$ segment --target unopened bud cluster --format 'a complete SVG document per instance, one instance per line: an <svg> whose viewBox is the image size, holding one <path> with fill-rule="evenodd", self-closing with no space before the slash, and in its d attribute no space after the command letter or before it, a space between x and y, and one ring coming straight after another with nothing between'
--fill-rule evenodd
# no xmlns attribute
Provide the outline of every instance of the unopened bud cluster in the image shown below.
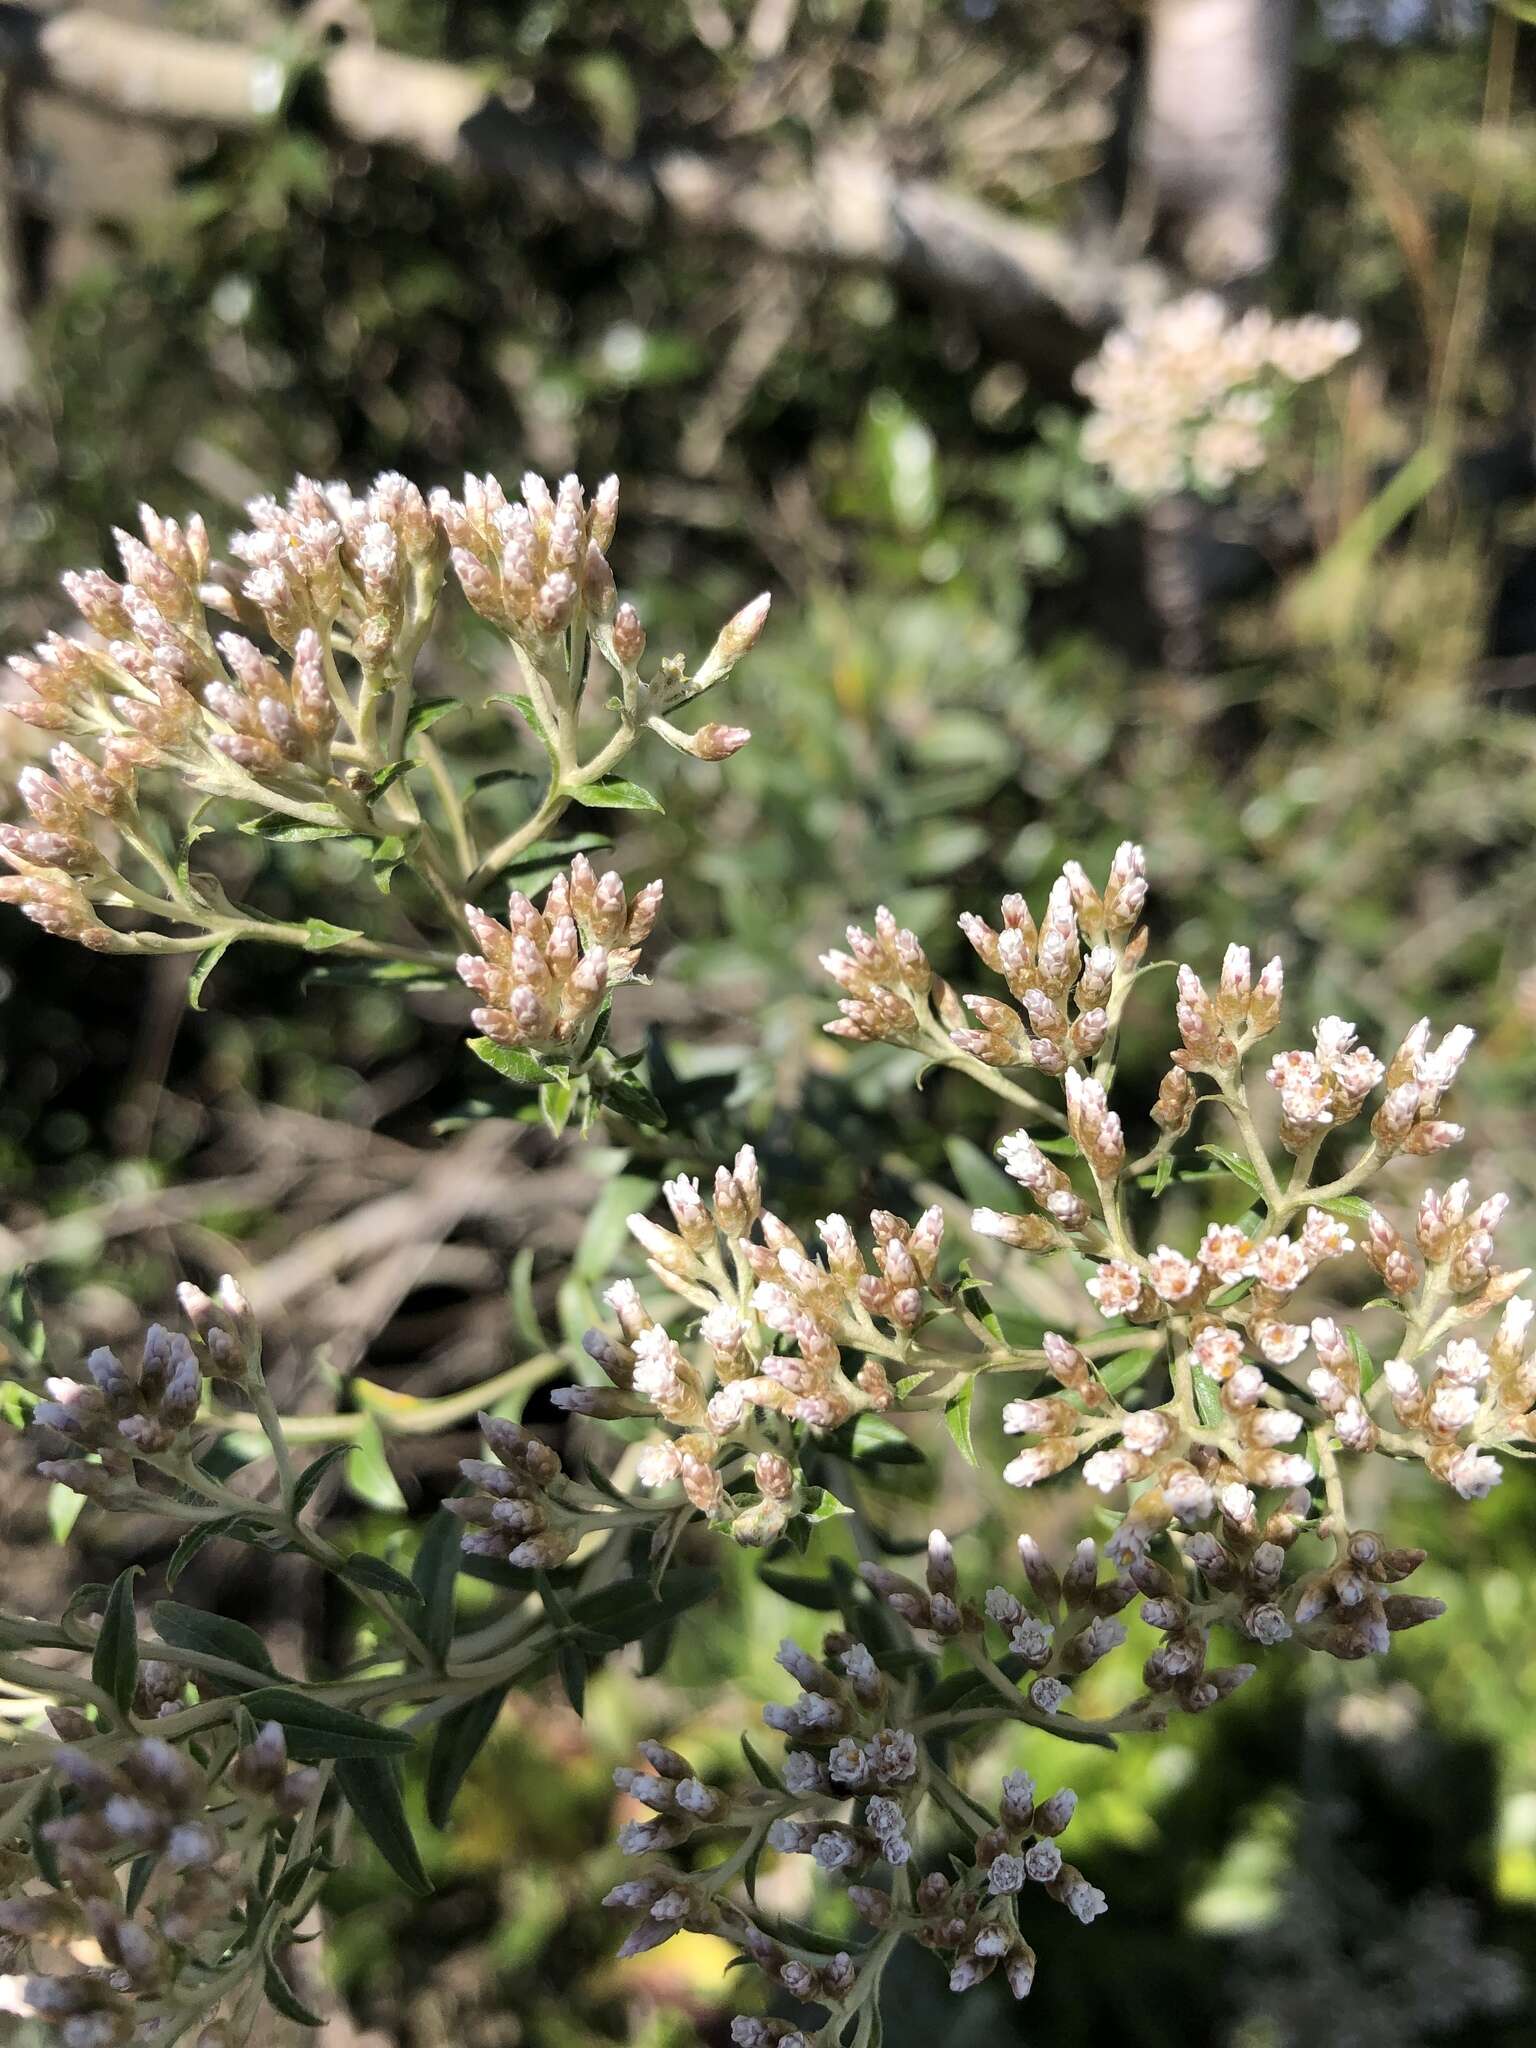
<svg viewBox="0 0 1536 2048"><path fill-rule="evenodd" d="M135 1358L124 1359L108 1346L97 1347L85 1358L85 1378L50 1376L30 1412L28 1436L39 1474L105 1506L128 1507L155 1496L142 1494L135 1467L140 1460L172 1473L194 1450L207 1379L242 1385L253 1370L259 1372L260 1344L248 1304L233 1277L225 1276L216 1299L187 1282L178 1293L194 1338L151 1323Z"/></svg>
<svg viewBox="0 0 1536 2048"><path fill-rule="evenodd" d="M667 658L648 681L639 672L648 637L633 603L620 600L608 556L618 519L619 480L610 476L587 498L576 476L565 476L554 489L532 471L521 479L521 500L510 500L495 477L466 477L462 499L434 491L431 506L449 543L454 571L472 608L511 637L532 690L534 715L547 736L575 706L570 702L571 666L564 636L577 629L587 634L621 681L626 711L676 750L712 763L726 759L751 739L745 728L711 723L688 734L664 715L715 688L757 641L768 616L769 598L763 594L727 622L698 671L690 675L679 658Z"/></svg>
<svg viewBox="0 0 1536 2048"><path fill-rule="evenodd" d="M581 1054L595 1027L611 990L634 976L641 945L655 924L664 889L660 879L647 884L629 901L619 874L609 871L597 877L584 855L577 853L568 873L554 877L540 910L519 890L511 891L506 925L468 904L465 915L481 950L458 957L457 972L484 1003L471 1013L475 1026L500 1045L572 1057Z"/></svg>
<svg viewBox="0 0 1536 2048"><path fill-rule="evenodd" d="M41 2022L63 2048L119 2048L160 2038L177 2022L197 2013L212 2029L198 2040L218 2040L216 2015L248 1982L240 1966L226 1967L223 1987L213 1980L208 1965L237 1947L263 1860L276 1868L296 1819L314 1806L322 1788L317 1771L289 1771L283 1729L271 1721L231 1755L222 1774L212 1777L182 1749L154 1736L135 1740L112 1762L98 1761L90 1746L60 1746L50 1771L64 1810L41 1824L51 1877L38 1876L0 1898L0 1934L32 1969L0 1977L0 2011ZM121 1865L153 1871L133 1906L127 1905L118 1872ZM138 1711L152 1710L141 1681ZM54 1719L81 1720L68 1709Z"/></svg>
<svg viewBox="0 0 1536 2048"><path fill-rule="evenodd" d="M1147 888L1142 850L1127 841L1117 849L1102 896L1077 862L1069 863L1053 888L1038 926L1021 894L1004 898L998 929L969 911L958 922L981 961L1005 981L1012 1001L978 995L960 996L936 975L918 939L881 906L872 932L850 926L847 952L829 951L820 962L844 992L838 1019L825 1027L831 1035L858 1041L880 1040L917 1047L937 1041L1000 1070L1031 1068L1054 1078L1079 1069L1101 1050L1146 948L1146 931L1137 928Z"/></svg>
<svg viewBox="0 0 1536 2048"><path fill-rule="evenodd" d="M580 1511L561 1497L562 1462L556 1452L533 1433L508 1420L484 1413L478 1417L482 1435L495 1460L461 1459L459 1471L471 1490L444 1503L465 1524L461 1547L468 1554L501 1560L525 1568L547 1569L563 1563L573 1552L586 1526Z"/></svg>
<svg viewBox="0 0 1536 2048"><path fill-rule="evenodd" d="M142 539L118 533L123 580L96 569L64 578L91 638L52 635L11 668L32 695L5 708L61 738L52 755L53 774L25 769L17 785L32 824L4 827L0 852L19 872L4 890L44 927L101 948L105 943L56 878L68 875L87 901L135 902L116 863L145 829L138 815L138 775L159 768L204 794L247 800L328 801L350 786L333 746L366 737L372 701L382 690L408 686L408 669L430 618L447 550L419 491L400 476L384 475L359 499L343 485L298 478L286 501L258 499L247 508L252 525L231 544L247 573L212 563L205 524L195 516L183 525L141 507ZM352 695L337 669L338 649L363 678Z"/></svg>
<svg viewBox="0 0 1536 2048"><path fill-rule="evenodd" d="M642 1745L649 1771L620 1770L615 1780L649 1815L622 1825L618 1843L627 1853L656 1859L649 1870L614 1887L606 1903L639 1916L620 1953L635 1954L663 1943L681 1929L714 1933L735 1945L782 1993L830 2013L826 2033L781 2021L737 2020L731 2037L738 2045L836 2039L839 2016L870 1994L861 1972L865 1953L810 1953L761 1925L749 1903L725 1891L708 1864L689 1875L689 1852L696 1838L716 1831L744 1834L763 1852L807 1856L820 1874L839 1882L865 1925L882 1935L904 1934L944 1957L952 1991L964 1992L1000 1970L1015 1998L1030 1993L1037 1960L1020 1920L1034 1920L1036 1897L1053 1901L1086 1925L1106 1910L1104 1895L1063 1855L1058 1841L1072 1820L1078 1799L1068 1788L1041 1800L1028 1773L1010 1770L998 1791L995 1822L973 1797L970 1852L920 1876L915 1875L933 1792L924 1744L900 1719L913 1697L908 1681L891 1677L865 1643L844 1628L826 1635L819 1658L786 1639L777 1658L801 1688L794 1702L766 1707L763 1719L786 1741L774 1783L726 1791L701 1782L684 1758L656 1743ZM952 1814L940 1808L934 1846L948 1843ZM930 1583L950 1569L938 1556L930 1565Z"/></svg>

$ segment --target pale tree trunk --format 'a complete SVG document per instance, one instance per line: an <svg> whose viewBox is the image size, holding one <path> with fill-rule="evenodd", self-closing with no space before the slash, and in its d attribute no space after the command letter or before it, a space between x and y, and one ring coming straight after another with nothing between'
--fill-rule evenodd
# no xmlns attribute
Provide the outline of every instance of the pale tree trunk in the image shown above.
<svg viewBox="0 0 1536 2048"><path fill-rule="evenodd" d="M1154 221L1168 236L1183 267L1199 281L1221 289L1266 268L1275 253L1278 210L1287 164L1286 133L1296 0L1149 0L1143 99L1136 148L1137 168Z"/></svg>
<svg viewBox="0 0 1536 2048"><path fill-rule="evenodd" d="M1266 270L1275 255L1287 161L1287 124L1296 0L1149 0L1141 103L1134 147L1135 203L1147 228L1160 238L1193 282L1229 293ZM1196 673L1208 665L1209 653L1198 557L1204 514L1197 500L1179 497L1151 507L1144 528L1146 594L1161 628L1165 665L1176 674Z"/></svg>

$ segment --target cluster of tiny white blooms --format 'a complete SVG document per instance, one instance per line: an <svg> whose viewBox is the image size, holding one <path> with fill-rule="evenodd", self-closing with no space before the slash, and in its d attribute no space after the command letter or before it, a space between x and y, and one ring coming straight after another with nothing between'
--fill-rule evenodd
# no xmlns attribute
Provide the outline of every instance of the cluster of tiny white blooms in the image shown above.
<svg viewBox="0 0 1536 2048"><path fill-rule="evenodd" d="M919 1748L913 1733L888 1723L889 1686L865 1644L849 1641L821 1662L787 1639L779 1646L778 1661L802 1689L789 1706L771 1703L762 1710L765 1723L787 1739L780 1775L786 1792L806 1804L800 1812L775 1819L766 1838L769 1847L785 1854L809 1854L821 1870L846 1874L875 1864L904 1865L910 1859L909 1812L918 1791ZM844 1813L850 1799L864 1802L861 1817Z"/></svg>
<svg viewBox="0 0 1536 2048"><path fill-rule="evenodd" d="M1409 1327L1416 1337L1412 1349L1386 1360L1381 1373L1397 1428L1373 1421L1348 1435L1335 1412L1335 1428L1350 1450L1367 1450L1380 1445L1398 1455L1417 1455L1431 1473L1468 1499L1484 1497L1501 1478L1501 1467L1490 1451L1536 1439L1536 1360L1528 1354L1534 1303L1517 1293L1529 1270L1504 1271L1494 1260L1494 1232L1508 1204L1501 1193L1473 1205L1468 1182L1458 1181L1442 1192L1425 1191L1413 1229L1423 1273L1408 1244L1380 1212L1371 1214L1371 1259L1392 1293L1411 1305ZM1483 1320L1496 1309L1503 1312L1487 1340L1452 1332ZM1333 1413L1338 1389L1315 1374L1317 1396ZM1428 1378L1420 1372L1420 1359L1428 1362Z"/></svg>
<svg viewBox="0 0 1536 2048"><path fill-rule="evenodd" d="M1138 927L1148 888L1143 850L1127 840L1116 849L1102 896L1078 862L1068 862L1053 887L1038 927L1022 894L1003 898L998 929L973 912L961 913L959 927L983 963L1006 983L1012 1003L982 995L962 999L972 1021L948 1033L956 1048L998 1069L1028 1067L1055 1078L1079 1068L1102 1048L1117 1010L1145 953L1147 933Z"/></svg>
<svg viewBox="0 0 1536 2048"><path fill-rule="evenodd" d="M1004 898L999 930L975 913L964 912L957 922L977 955L1006 982L1012 1002L981 995L961 996L935 972L918 938L884 906L877 908L872 932L849 926L846 950L822 954L820 964L842 990L838 1017L823 1028L834 1037L955 1051L991 1067L1034 1069L1054 1078L1081 1067L1101 1050L1144 954L1148 936L1137 927L1146 892L1145 862L1140 848L1127 841L1117 848L1102 896L1078 863L1069 861L1051 890L1041 924L1037 925L1022 894Z"/></svg>
<svg viewBox="0 0 1536 2048"><path fill-rule="evenodd" d="M314 1769L289 1772L283 1728L269 1721L212 1776L182 1749L156 1737L134 1739L105 1762L84 1745L98 1731L73 1708L55 1708L50 1717L73 1744L56 1748L47 1771L69 1809L42 1823L49 1875L34 1865L30 1878L0 1896L0 1931L13 1961L31 1962L34 1971L0 1975L0 2012L41 2023L62 2048L119 2048L166 2038L196 2012L207 2024L198 2042L224 2041L217 2015L249 1986L250 1970L226 1964L222 1997L209 1962L236 1952L243 1918L264 1893L258 1872L265 1857L273 1878L283 1871L278 1831L318 1803L323 1781ZM141 1671L135 1711L151 1717L177 1711L186 1677L154 1665ZM118 1872L121 1865L146 1861L154 1873L131 1906L125 1903Z"/></svg>
<svg viewBox="0 0 1536 2048"><path fill-rule="evenodd" d="M232 538L231 551L251 568L240 594L260 611L270 636L281 646L293 648L307 628L327 634L339 619L345 626L358 661L377 670L426 622L441 578L446 550L440 530L416 486L400 475L384 474L361 499L344 483L321 484L300 476L282 504L268 497L247 505L253 529ZM238 616L238 606L214 601L217 607Z"/></svg>
<svg viewBox="0 0 1536 2048"><path fill-rule="evenodd" d="M1058 1841L1076 1813L1077 1795L1070 1787L1038 1800L1034 1780L1022 1769L1006 1772L999 1789L996 1824L975 1836L968 1867L953 1874L932 1870L916 1885L914 1938L946 1961L951 1992L967 1992L999 1970L1016 2000L1028 1996L1034 1984L1038 1957L1019 1926L1019 1913L1031 1911L1035 1890L1064 1907L1081 1925L1089 1925L1108 1910L1105 1894L1064 1858ZM876 1925L889 1925L889 1916L870 1902L865 1909Z"/></svg>
<svg viewBox="0 0 1536 2048"><path fill-rule="evenodd" d="M1278 404L1289 387L1317 380L1358 349L1360 336L1354 322L1311 315L1283 322L1258 309L1233 317L1214 294L1197 292L1137 317L1109 335L1098 355L1079 369L1074 382L1093 407L1081 431L1084 455L1107 469L1123 491L1145 501L1189 488L1220 491L1264 464Z"/></svg>
<svg viewBox="0 0 1536 2048"><path fill-rule="evenodd" d="M1361 1042L1353 1022L1330 1014L1315 1024L1312 1048L1275 1054L1267 1068L1279 1111L1279 1142L1296 1160L1285 1187L1263 1149L1243 1081L1244 1058L1279 1026L1285 978L1278 958L1256 972L1247 947L1231 944L1212 988L1185 964L1176 979L1178 1044L1151 1114L1162 1136L1146 1158L1129 1167L1122 1121L1096 1077L1069 1066L1063 1077L1076 1174L1022 1129L1000 1140L998 1156L1037 1204L1033 1216L978 1209L971 1220L978 1233L1032 1253L1067 1248L1093 1262L1084 1292L1112 1331L1103 1340L1053 1331L1043 1339L1041 1363L1054 1384L1004 1406L1004 1431L1026 1440L1004 1469L1009 1483L1030 1489L1079 1464L1088 1487L1127 1504L1110 1548L1120 1560L1142 1560L1169 1529L1186 1557L1212 1556L1224 1618L1261 1643L1297 1633L1307 1645L1347 1657L1384 1649L1392 1632L1432 1617L1435 1603L1360 1589L1393 1581L1413 1567L1379 1538L1313 1515L1318 1449L1307 1429L1348 1452L1413 1456L1468 1498L1486 1493L1500 1475L1495 1452L1536 1439L1536 1365L1525 1354L1532 1309L1516 1292L1528 1275L1498 1266L1493 1235L1506 1205L1502 1195L1474 1204L1466 1182L1424 1196L1415 1225L1417 1248L1352 1192L1390 1157L1440 1152L1463 1134L1440 1113L1473 1038L1460 1026L1437 1039L1423 1019L1386 1061ZM1155 1163L1154 1195L1202 1100L1220 1101L1234 1116L1250 1161L1233 1163L1264 1205L1241 1223L1209 1224L1196 1244L1138 1247L1129 1228L1127 1181ZM1406 1316L1405 1346L1378 1371L1361 1339L1333 1314L1296 1308L1299 1290L1361 1251ZM1119 1356L1139 1328L1162 1347L1172 1387L1158 1405L1116 1398L1093 1359ZM1319 1527L1347 1560L1340 1577L1284 1582L1283 1557L1301 1527ZM1315 1187L1311 1176L1322 1144L1360 1117L1377 1094L1368 1140L1337 1179ZM1463 1328L1503 1310L1496 1336L1478 1340Z"/></svg>
<svg viewBox="0 0 1536 2048"><path fill-rule="evenodd" d="M820 1258L764 1204L756 1156L744 1146L731 1166L718 1168L708 1200L696 1179L682 1175L662 1186L674 1229L633 1214L628 1225L657 1281L703 1315L689 1353L648 1312L632 1282L619 1281L604 1296L619 1321L620 1337L590 1332L585 1344L612 1387L561 1391L555 1398L578 1413L612 1416L650 1413L675 1433L645 1449L640 1476L652 1486L677 1481L696 1508L716 1519L728 1516L738 1540L758 1544L776 1539L804 1496L789 1459L778 1451L759 1452L751 1467L758 1498L748 1503L727 1493L719 1469L732 1445L780 1422L831 1431L861 1411L890 1407L893 1392L881 1354L896 1356L947 1303L935 1275L943 1234L942 1211L931 1207L913 1225L883 1210L870 1215L871 1253L866 1255L850 1222L836 1213L819 1220ZM845 1350L866 1352L852 1373L845 1369Z"/></svg>
<svg viewBox="0 0 1536 2048"><path fill-rule="evenodd" d="M1356 1043L1356 1026L1332 1015L1318 1021L1314 1034L1315 1051L1291 1050L1274 1055L1267 1076L1280 1101L1282 1142L1294 1153L1313 1143L1325 1129L1352 1121L1386 1073L1383 1063L1365 1046Z"/></svg>
<svg viewBox="0 0 1536 2048"><path fill-rule="evenodd" d="M597 876L584 855L577 853L567 875L557 875L551 882L541 911L518 889L511 890L506 925L469 904L464 913L481 951L459 956L456 968L462 980L484 1000L471 1014L476 1027L501 1046L578 1057L598 1022L608 992L634 976L641 945L654 926L664 893L659 879L638 890L631 904L616 871Z"/></svg>
<svg viewBox="0 0 1536 2048"><path fill-rule="evenodd" d="M474 610L515 637L551 639L569 624L579 602L612 617L615 633L635 660L644 649L645 635L632 606L618 603L606 551L612 543L618 520L619 482L611 475L594 489L589 505L578 478L566 475L552 492L545 479L530 471L522 480L522 502L510 501L496 477L466 475L461 500L444 489L433 493L431 505L450 543L452 566Z"/></svg>
<svg viewBox="0 0 1536 2048"><path fill-rule="evenodd" d="M914 1735L888 1720L892 1688L867 1648L845 1632L827 1636L820 1660L786 1639L777 1659L802 1688L793 1705L764 1709L765 1722L788 1737L778 1783L721 1790L705 1785L682 1755L654 1741L640 1744L648 1770L618 1769L614 1782L646 1815L623 1822L617 1844L628 1856L672 1858L703 1831L750 1830L762 1848L777 1854L810 1856L819 1871L843 1882L867 1869L905 1863L910 1853L905 1816L918 1795L919 1751ZM604 1903L617 1910L640 1915L619 1952L626 1957L653 1948L683 1929L712 1933L738 1946L774 1983L803 2003L835 2005L856 1988L856 1966L848 1954L814 1954L764 1931L750 1907L729 1894L712 1870L686 1871L663 1859L613 1888ZM737 2039L793 2039L791 2031L752 2032L766 2023L752 2021Z"/></svg>

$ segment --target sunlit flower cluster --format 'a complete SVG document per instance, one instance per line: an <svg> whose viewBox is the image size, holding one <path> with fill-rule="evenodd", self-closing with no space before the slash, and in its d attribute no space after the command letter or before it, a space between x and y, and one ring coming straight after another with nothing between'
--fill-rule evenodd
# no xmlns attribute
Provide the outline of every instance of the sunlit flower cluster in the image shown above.
<svg viewBox="0 0 1536 2048"><path fill-rule="evenodd" d="M1074 381L1093 407L1081 431L1084 456L1105 468L1128 496L1150 500L1191 487L1215 493L1264 465L1281 405L1289 389L1325 376L1359 346L1360 332L1352 321L1312 315L1280 321L1258 308L1233 317L1216 295L1198 291L1134 319L1109 335L1097 356L1080 368Z"/></svg>

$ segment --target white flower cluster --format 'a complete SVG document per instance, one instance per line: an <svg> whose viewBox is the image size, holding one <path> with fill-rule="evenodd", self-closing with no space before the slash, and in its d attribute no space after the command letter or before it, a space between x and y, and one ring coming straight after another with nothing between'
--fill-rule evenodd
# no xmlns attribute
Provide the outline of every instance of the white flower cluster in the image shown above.
<svg viewBox="0 0 1536 2048"><path fill-rule="evenodd" d="M1083 427L1082 446L1086 458L1105 467L1125 493L1150 500L1191 487L1208 491L1223 491L1237 478L1263 466L1270 425L1285 387L1312 381L1326 374L1359 346L1360 332L1352 321L1312 315L1280 322L1258 308L1233 319L1218 296L1198 291L1138 317L1110 334L1097 356L1079 369L1075 382L1094 407Z"/></svg>

